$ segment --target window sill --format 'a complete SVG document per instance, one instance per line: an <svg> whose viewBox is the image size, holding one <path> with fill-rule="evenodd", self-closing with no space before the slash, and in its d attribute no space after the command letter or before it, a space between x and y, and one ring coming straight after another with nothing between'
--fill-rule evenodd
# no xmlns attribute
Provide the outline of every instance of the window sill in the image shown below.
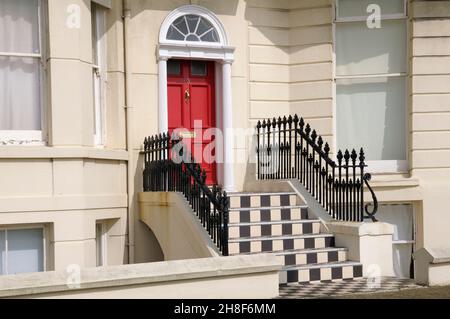
<svg viewBox="0 0 450 319"><path fill-rule="evenodd" d="M419 179L405 176L406 175L389 174L391 175L382 175L372 174L372 180L370 181L370 185L375 188L386 187L415 187L420 185Z"/></svg>
<svg viewBox="0 0 450 319"><path fill-rule="evenodd" d="M97 159L111 160L128 161L128 152L124 150L109 150L91 147L57 147L35 146L0 146L0 158L7 159L42 159L65 158L74 158Z"/></svg>

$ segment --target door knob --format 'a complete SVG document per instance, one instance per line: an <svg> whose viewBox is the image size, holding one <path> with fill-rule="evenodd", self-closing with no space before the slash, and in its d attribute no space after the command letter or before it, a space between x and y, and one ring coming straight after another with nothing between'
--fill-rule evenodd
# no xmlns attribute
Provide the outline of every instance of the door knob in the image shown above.
<svg viewBox="0 0 450 319"><path fill-rule="evenodd" d="M190 99L190 92L188 88L185 92L185 102L188 103Z"/></svg>

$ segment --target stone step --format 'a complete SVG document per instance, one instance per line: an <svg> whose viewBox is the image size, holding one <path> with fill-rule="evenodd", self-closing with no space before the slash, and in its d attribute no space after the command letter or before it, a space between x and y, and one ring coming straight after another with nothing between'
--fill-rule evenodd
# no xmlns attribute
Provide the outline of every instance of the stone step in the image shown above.
<svg viewBox="0 0 450 319"><path fill-rule="evenodd" d="M299 204L299 200L298 196L294 193L235 193L229 194L230 200L230 208L256 208L261 207L284 206L294 206Z"/></svg>
<svg viewBox="0 0 450 319"><path fill-rule="evenodd" d="M254 208L250 208L230 209L229 216L229 223L246 223L267 221L268 222L296 220L308 220L308 211L307 206L291 206L289 207L276 207Z"/></svg>
<svg viewBox="0 0 450 319"><path fill-rule="evenodd" d="M355 262L346 261L348 262L340 262L321 264L298 266L288 266L283 268L280 272L280 284L297 283L309 283L340 280L350 280L356 278L362 278L362 264Z"/></svg>
<svg viewBox="0 0 450 319"><path fill-rule="evenodd" d="M292 235L319 234L321 224L319 220L293 220L289 221L261 222L245 223L229 224L229 239L243 238L248 237L275 236Z"/></svg>
<svg viewBox="0 0 450 319"><path fill-rule="evenodd" d="M259 237L255 237L232 239L229 240L229 251L230 255L253 253L270 252L279 252L289 250L312 249L330 247L334 247L334 236L331 234L313 234L309 235L299 235L281 236Z"/></svg>
<svg viewBox="0 0 450 319"><path fill-rule="evenodd" d="M315 249L292 250L276 253L275 253L281 262L286 266L297 266L313 264L323 264L333 262L345 262L347 259L348 250L345 248L330 248Z"/></svg>

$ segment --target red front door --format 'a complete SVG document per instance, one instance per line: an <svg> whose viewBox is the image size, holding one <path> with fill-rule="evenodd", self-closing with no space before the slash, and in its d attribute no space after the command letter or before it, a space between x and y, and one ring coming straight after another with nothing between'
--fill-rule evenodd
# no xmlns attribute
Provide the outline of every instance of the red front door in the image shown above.
<svg viewBox="0 0 450 319"><path fill-rule="evenodd" d="M205 147L211 143L211 139L206 139L204 133L208 129L216 127L215 114L215 103L214 62L182 60L168 60L168 103L169 133L173 133L173 130L183 128L186 133L182 134L184 142L188 146L195 159L207 173L207 184L211 185L216 183L216 164L214 160L214 153L210 154L211 147L207 148ZM211 134L207 134L206 137L211 136Z"/></svg>

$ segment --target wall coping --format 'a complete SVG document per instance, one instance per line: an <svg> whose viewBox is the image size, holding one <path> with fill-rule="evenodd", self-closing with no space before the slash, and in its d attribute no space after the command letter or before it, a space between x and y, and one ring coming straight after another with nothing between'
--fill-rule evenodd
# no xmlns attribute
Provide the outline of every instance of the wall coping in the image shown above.
<svg viewBox="0 0 450 319"><path fill-rule="evenodd" d="M246 256L218 257L140 264L81 269L81 282L78 288L70 288L67 284L71 272L61 271L27 274L0 276L0 298L63 292L74 292L89 289L160 283L195 279L199 280L209 278L258 274L256 273L278 272L282 267L281 263L274 255L268 254L260 254L262 255Z"/></svg>
<svg viewBox="0 0 450 319"><path fill-rule="evenodd" d="M344 234L358 236L371 236L390 235L394 234L394 226L391 224L380 222L372 223L374 222L365 222L361 223L351 222L336 222L338 221L326 223L330 231L335 234Z"/></svg>
<svg viewBox="0 0 450 319"><path fill-rule="evenodd" d="M450 248L437 248L433 249L429 248L422 248L417 251L413 255L415 259L422 259L427 261L428 263L433 264L439 264L450 263Z"/></svg>
<svg viewBox="0 0 450 319"><path fill-rule="evenodd" d="M55 158L71 158L100 159L109 160L128 161L128 152L123 150L113 150L91 147L59 147L37 146L0 146L0 158L7 159L35 159L40 158L44 159Z"/></svg>

